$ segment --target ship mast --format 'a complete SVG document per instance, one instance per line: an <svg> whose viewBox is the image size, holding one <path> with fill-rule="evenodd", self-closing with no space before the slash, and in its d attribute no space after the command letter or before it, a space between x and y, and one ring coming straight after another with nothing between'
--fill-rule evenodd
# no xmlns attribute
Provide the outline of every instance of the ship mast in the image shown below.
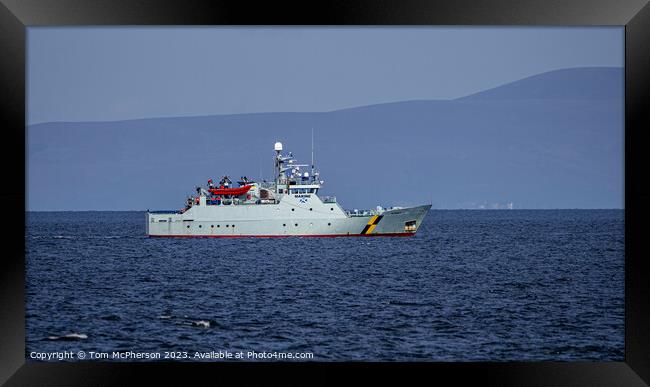
<svg viewBox="0 0 650 387"><path fill-rule="evenodd" d="M276 174L275 172L276 178L275 176L276 190L279 185L280 181L281 167L281 151L283 150L283 146L281 142L276 142L274 146L274 148L276 152L275 162Z"/></svg>
<svg viewBox="0 0 650 387"><path fill-rule="evenodd" d="M313 182L314 176L314 135L313 126L311 129L311 174L310 176Z"/></svg>

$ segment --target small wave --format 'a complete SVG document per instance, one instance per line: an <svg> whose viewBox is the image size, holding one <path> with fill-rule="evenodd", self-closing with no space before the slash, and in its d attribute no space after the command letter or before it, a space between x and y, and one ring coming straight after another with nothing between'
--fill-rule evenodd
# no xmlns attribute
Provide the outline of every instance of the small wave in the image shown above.
<svg viewBox="0 0 650 387"><path fill-rule="evenodd" d="M220 325L216 321L209 319L202 318L198 317L191 317L187 315L180 316L176 317L172 315L160 315L156 318L163 320L169 320L174 322L175 324L195 327L206 328L216 327Z"/></svg>
<svg viewBox="0 0 650 387"><path fill-rule="evenodd" d="M216 323L215 321L211 320L200 320L187 319L183 320L180 320L176 321L176 324L194 327L203 328L208 328L215 327Z"/></svg>
<svg viewBox="0 0 650 387"><path fill-rule="evenodd" d="M292 339L288 337L280 334L277 334L275 335L270 336L271 339L282 340L286 341L290 341Z"/></svg>
<svg viewBox="0 0 650 387"><path fill-rule="evenodd" d="M124 236L120 235L116 236L106 235L94 235L86 236L82 235L76 236L61 235L43 236L37 235L33 235L28 238L37 239L42 239L46 238L57 239L116 239L135 238L131 236Z"/></svg>
<svg viewBox="0 0 650 387"><path fill-rule="evenodd" d="M85 334L79 333L72 333L62 336L49 336L48 335L47 340L54 341L69 341L84 340L88 338L89 337Z"/></svg>
<svg viewBox="0 0 650 387"><path fill-rule="evenodd" d="M409 300L388 300L387 304L391 305L406 306L423 306L434 305L430 303L429 303L413 301Z"/></svg>
<svg viewBox="0 0 650 387"><path fill-rule="evenodd" d="M218 326L217 322L211 319L209 319L198 317L189 317L185 316L184 319L183 324L186 324L194 327L207 328L216 327Z"/></svg>
<svg viewBox="0 0 650 387"><path fill-rule="evenodd" d="M109 315L101 317L103 320L112 321L117 321L121 320L121 317L117 315Z"/></svg>

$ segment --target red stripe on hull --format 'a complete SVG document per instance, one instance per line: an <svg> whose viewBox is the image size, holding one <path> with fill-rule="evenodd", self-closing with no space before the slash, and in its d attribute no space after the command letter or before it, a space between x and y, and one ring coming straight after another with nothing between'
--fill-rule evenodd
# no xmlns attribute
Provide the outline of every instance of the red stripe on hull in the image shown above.
<svg viewBox="0 0 650 387"><path fill-rule="evenodd" d="M384 237L404 237L413 236L416 234L414 233L392 233L370 234L328 234L306 235L149 235L149 237L174 238L276 238L299 237L307 238L314 237L324 238L331 237L377 237L375 236Z"/></svg>

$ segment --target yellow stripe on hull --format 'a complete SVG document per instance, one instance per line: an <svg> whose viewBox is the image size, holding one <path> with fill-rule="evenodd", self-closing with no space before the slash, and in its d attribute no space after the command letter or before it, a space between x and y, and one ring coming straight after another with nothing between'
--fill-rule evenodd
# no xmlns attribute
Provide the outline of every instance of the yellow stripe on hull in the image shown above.
<svg viewBox="0 0 650 387"><path fill-rule="evenodd" d="M375 229L377 225L371 225L368 229L365 234L369 234Z"/></svg>
<svg viewBox="0 0 650 387"><path fill-rule="evenodd" d="M366 232L362 233L366 235L371 233L376 227L380 218L380 216L379 215L375 215L371 217L367 224L365 228L364 227L365 231Z"/></svg>

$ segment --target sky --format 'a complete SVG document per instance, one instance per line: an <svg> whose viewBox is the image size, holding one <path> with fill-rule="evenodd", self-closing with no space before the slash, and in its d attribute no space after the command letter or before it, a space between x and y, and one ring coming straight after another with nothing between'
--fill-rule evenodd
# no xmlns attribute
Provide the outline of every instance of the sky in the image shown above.
<svg viewBox="0 0 650 387"><path fill-rule="evenodd" d="M173 208L209 176L237 173L256 174L262 164L257 154L279 139L295 141L293 150L308 148L308 128L317 126L318 145L331 191L355 208L391 205L438 203L437 208L479 208L481 203L515 203L515 208L624 208L623 87L624 29L620 27L258 27L29 27L27 37L27 120L28 128L27 185L29 210L126 210L150 208ZM486 101L447 101L502 86L519 96L551 92L551 100L528 97ZM371 159L372 180L361 187L347 166L364 164ZM328 112L362 106L405 101L421 101L329 114L294 115L288 112ZM388 188L385 174L406 154L410 168L391 172L401 180ZM398 187L410 184L408 175L424 177L426 184L406 196ZM136 194L155 186L160 194L153 198ZM542 74L534 82L521 81L515 91L506 84ZM220 115L286 112L285 114L226 117ZM170 159L161 149L172 150L184 157ZM204 136L202 141L188 141L189 135ZM250 134L243 143L241 132Z"/></svg>
<svg viewBox="0 0 650 387"><path fill-rule="evenodd" d="M64 121L108 121L155 117L165 117L262 112L319 112L386 102L426 99L453 99L533 75L557 69L588 66L623 67L623 27L547 27L543 28L521 27L409 27L288 28L214 27L173 28L125 27L28 27L27 88L27 124Z"/></svg>

